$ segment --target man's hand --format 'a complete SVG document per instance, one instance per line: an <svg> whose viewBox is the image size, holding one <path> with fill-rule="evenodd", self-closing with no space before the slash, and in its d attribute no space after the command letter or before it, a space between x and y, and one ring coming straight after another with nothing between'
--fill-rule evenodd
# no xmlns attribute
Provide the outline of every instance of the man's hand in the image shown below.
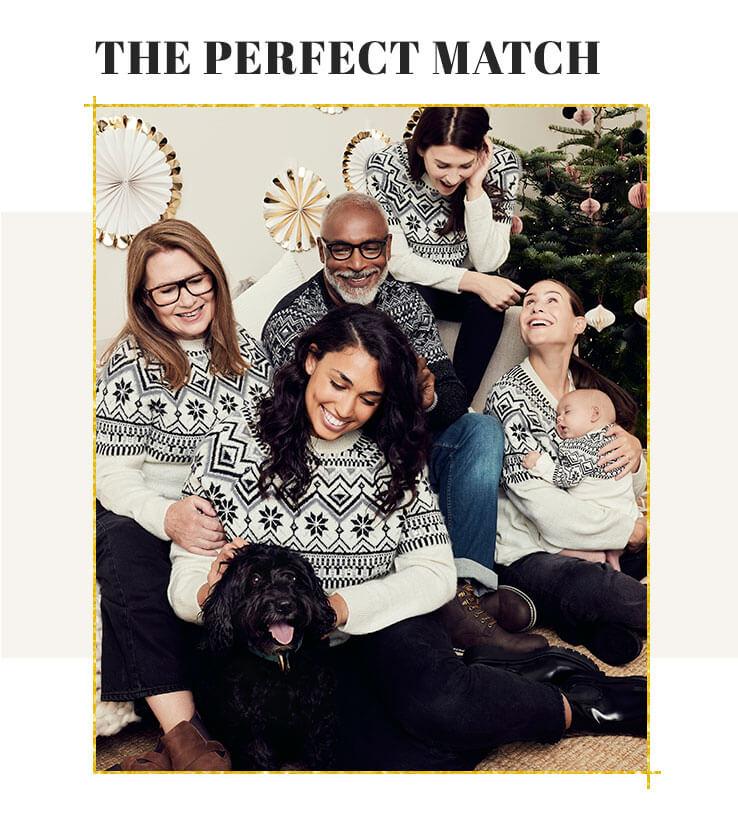
<svg viewBox="0 0 738 815"><path fill-rule="evenodd" d="M171 505L166 513L164 521L164 531L172 541L191 553L205 555L212 555L212 550L220 548L226 541L224 531L215 511L210 502L198 496L193 495L182 499Z"/></svg>
<svg viewBox="0 0 738 815"><path fill-rule="evenodd" d="M633 530L626 546L627 551L636 552L645 546L647 538L647 525L645 520L643 517L639 517L636 521Z"/></svg>
<svg viewBox="0 0 738 815"><path fill-rule="evenodd" d="M422 402L422 406L424 410L428 410L434 404L435 390L435 377L428 367L425 357L418 357L417 361L418 367L418 383L421 390Z"/></svg>

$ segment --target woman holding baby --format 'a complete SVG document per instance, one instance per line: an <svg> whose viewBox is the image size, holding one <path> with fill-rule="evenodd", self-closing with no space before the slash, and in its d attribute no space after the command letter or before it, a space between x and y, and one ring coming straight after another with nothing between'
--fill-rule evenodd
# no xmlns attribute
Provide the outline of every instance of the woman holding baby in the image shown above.
<svg viewBox="0 0 738 815"><path fill-rule="evenodd" d="M543 280L532 286L524 297L520 324L522 337L529 351L527 359L500 378L489 394L484 412L496 414L506 434L502 480L504 491L499 503L496 557L501 581L526 591L535 601L542 623L552 625L567 642L584 645L609 665L629 662L639 654L646 628L646 587L636 579L644 576L625 561L621 572L618 567L618 551L643 549L646 535L645 521L634 508L635 496L643 492L646 478L640 442L623 428L631 428L635 417L635 403L623 390L573 354L573 348L586 327L583 304L572 290L557 281ZM618 498L610 501L575 494L580 487L571 482L572 471L562 467L562 451L568 444L579 457L574 481L600 478ZM586 394L569 397L576 389L587 389Z"/></svg>

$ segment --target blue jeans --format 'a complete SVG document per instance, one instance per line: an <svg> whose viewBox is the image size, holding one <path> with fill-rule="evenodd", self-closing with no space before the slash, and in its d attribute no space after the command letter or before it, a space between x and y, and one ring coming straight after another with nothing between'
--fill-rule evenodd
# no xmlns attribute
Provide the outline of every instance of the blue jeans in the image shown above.
<svg viewBox="0 0 738 815"><path fill-rule="evenodd" d="M438 494L440 506L450 535L459 578L472 578L488 589L496 589L498 580L494 571L498 493L504 449L504 435L499 421L493 416L468 412L437 436L432 447L429 466L431 485Z"/></svg>

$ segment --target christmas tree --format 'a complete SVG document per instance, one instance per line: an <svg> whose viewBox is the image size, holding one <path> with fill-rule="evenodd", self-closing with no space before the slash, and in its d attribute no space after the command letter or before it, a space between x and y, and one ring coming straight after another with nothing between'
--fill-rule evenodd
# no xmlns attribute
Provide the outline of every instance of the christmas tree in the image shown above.
<svg viewBox="0 0 738 815"><path fill-rule="evenodd" d="M578 349L581 356L628 391L639 403L638 436L645 438L646 406L646 321L634 312L634 303L646 296L647 248L646 182L647 164L647 140L635 107L566 108L561 111L564 118L573 120L578 126L550 125L550 129L566 136L555 151L538 147L529 152L506 143L521 156L523 171L518 196L521 212L513 220L510 255L501 272L527 287L541 279L553 278L568 284L581 298L588 312L600 305L614 315L614 323L606 312L596 311L587 321L601 329L589 328Z"/></svg>

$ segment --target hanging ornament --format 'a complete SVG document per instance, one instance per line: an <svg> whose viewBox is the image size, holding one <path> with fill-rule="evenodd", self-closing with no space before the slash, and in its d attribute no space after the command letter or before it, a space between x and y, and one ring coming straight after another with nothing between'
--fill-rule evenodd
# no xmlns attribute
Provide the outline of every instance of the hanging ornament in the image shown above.
<svg viewBox="0 0 738 815"><path fill-rule="evenodd" d="M565 166L565 171L574 182L578 182L581 176L581 171L577 167L572 164L569 164Z"/></svg>
<svg viewBox="0 0 738 815"><path fill-rule="evenodd" d="M628 193L628 202L634 207L638 209L644 209L647 204L647 185L645 182L641 181L631 187Z"/></svg>
<svg viewBox="0 0 738 815"><path fill-rule="evenodd" d="M519 234L523 232L524 225L522 218L516 214L512 216L511 223L511 234Z"/></svg>
<svg viewBox="0 0 738 815"><path fill-rule="evenodd" d="M648 301L647 297L644 297L635 302L634 307L633 307L636 314L646 320L648 319Z"/></svg>
<svg viewBox="0 0 738 815"><path fill-rule="evenodd" d="M357 191L366 194L366 164L370 157L390 144L390 137L381 131L374 129L359 132L350 140L344 151L342 163L342 173L345 186L350 191Z"/></svg>
<svg viewBox="0 0 738 815"><path fill-rule="evenodd" d="M574 121L581 125L584 125L591 121L594 115L592 109L588 107L582 107L584 108L579 108L573 116Z"/></svg>
<svg viewBox="0 0 738 815"><path fill-rule="evenodd" d="M601 209L601 205L599 201L591 197L591 195L580 204L580 210L586 214L589 218L593 218L596 213Z"/></svg>
<svg viewBox="0 0 738 815"><path fill-rule="evenodd" d="M577 108L573 106L562 107L562 116L567 119L572 119L577 111Z"/></svg>
<svg viewBox="0 0 738 815"><path fill-rule="evenodd" d="M629 131L627 138L630 144L634 145L638 145L642 144L645 139L645 135L643 131L639 128L635 128Z"/></svg>
<svg viewBox="0 0 738 815"><path fill-rule="evenodd" d="M312 171L303 167L296 169L288 169L273 179L271 188L265 193L263 209L263 213L267 228L273 239L283 248L290 251L307 251L315 246L322 214L330 198L325 184L319 176Z"/></svg>
<svg viewBox="0 0 738 815"><path fill-rule="evenodd" d="M136 233L155 222L173 217L180 203L182 185L179 162L166 137L144 121L125 114L111 119L99 119L96 123L96 217L97 239L107 246L127 249Z"/></svg>
<svg viewBox="0 0 738 815"><path fill-rule="evenodd" d="M585 317L587 324L600 332L605 328L611 325L615 322L615 314L607 309L600 303L597 307L585 313Z"/></svg>
<svg viewBox="0 0 738 815"><path fill-rule="evenodd" d="M341 114L348 109L348 106L317 106L317 109L324 114L333 115Z"/></svg>

